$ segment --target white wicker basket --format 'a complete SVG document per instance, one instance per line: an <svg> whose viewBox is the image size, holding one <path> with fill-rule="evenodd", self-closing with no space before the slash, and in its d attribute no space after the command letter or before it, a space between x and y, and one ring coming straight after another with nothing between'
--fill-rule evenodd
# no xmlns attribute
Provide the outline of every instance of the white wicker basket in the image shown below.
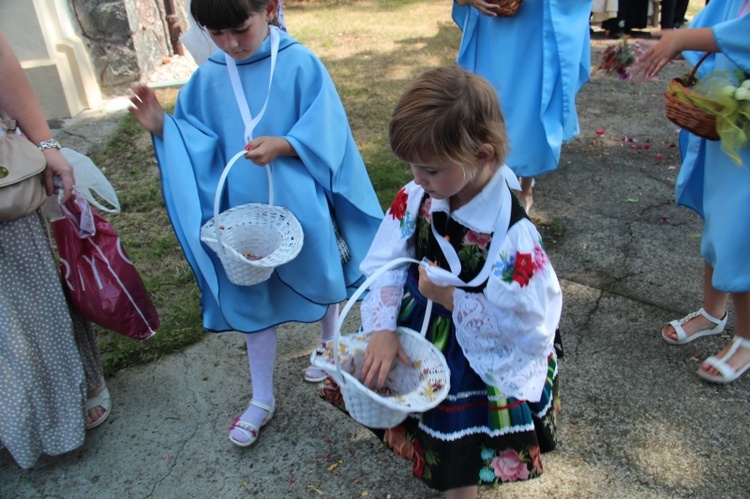
<svg viewBox="0 0 750 499"><path fill-rule="evenodd" d="M384 391L379 393L368 388L359 379L370 334L357 333L341 337L341 327L348 312L359 297L376 278L392 267L406 263L420 263L412 258L398 258L380 268L362 284L345 305L339 317L333 342L329 342L326 350L313 352L311 359L312 364L324 370L339 384L346 407L353 419L370 428L390 428L403 422L409 413L424 412L434 408L447 397L450 387L450 372L442 352L424 337L429 320L432 302L428 304L421 333L407 328L398 327L400 343L414 365L409 367L396 358L386 381Z"/></svg>
<svg viewBox="0 0 750 499"><path fill-rule="evenodd" d="M273 205L273 182L270 166L265 167L268 175L269 189L269 204L253 203L240 205L219 213L219 206L224 185L230 169L247 152L243 150L237 153L226 166L220 178L217 188L214 205L214 216L201 227L201 240L217 253L231 283L242 286L250 286L267 280L277 266L287 263L296 257L301 250L304 238L301 225L294 215L286 208Z"/></svg>

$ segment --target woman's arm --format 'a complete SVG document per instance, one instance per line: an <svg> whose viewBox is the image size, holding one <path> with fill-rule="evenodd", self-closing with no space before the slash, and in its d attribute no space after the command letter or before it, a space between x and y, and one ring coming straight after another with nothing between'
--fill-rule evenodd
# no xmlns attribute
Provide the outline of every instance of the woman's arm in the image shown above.
<svg viewBox="0 0 750 499"><path fill-rule="evenodd" d="M0 108L18 122L19 126L26 136L35 144L52 139L52 135L41 107L32 87L16 56L4 36L0 33L0 101ZM47 167L44 173L44 181L48 196L57 191L52 180L55 175L62 181L63 191L63 203L67 200L74 185L73 168L58 149L50 148L43 151L47 161Z"/></svg>

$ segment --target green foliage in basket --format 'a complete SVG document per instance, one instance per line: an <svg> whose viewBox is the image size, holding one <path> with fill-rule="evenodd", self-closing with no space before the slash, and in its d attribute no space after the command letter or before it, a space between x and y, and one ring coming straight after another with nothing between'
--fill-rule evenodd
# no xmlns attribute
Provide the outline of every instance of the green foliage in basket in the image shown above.
<svg viewBox="0 0 750 499"><path fill-rule="evenodd" d="M738 149L750 147L750 76L741 71L716 70L710 73L696 84L690 96L690 100L694 105L716 117L716 129L721 141L721 146L725 153L730 156L735 163L742 166L742 161Z"/></svg>

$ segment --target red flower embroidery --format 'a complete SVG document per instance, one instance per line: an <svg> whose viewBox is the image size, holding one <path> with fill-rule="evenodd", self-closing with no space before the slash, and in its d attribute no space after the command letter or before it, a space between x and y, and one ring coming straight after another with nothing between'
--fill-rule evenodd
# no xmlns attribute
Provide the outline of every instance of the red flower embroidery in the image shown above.
<svg viewBox="0 0 750 499"><path fill-rule="evenodd" d="M543 471L542 458L541 460L540 447L536 446L531 448L529 452L530 457L532 461L532 466L536 469L538 474L541 474Z"/></svg>
<svg viewBox="0 0 750 499"><path fill-rule="evenodd" d="M430 221L431 219L430 211L431 207L431 198L427 197L425 201L421 204L419 216L427 221Z"/></svg>
<svg viewBox="0 0 750 499"><path fill-rule="evenodd" d="M330 403L337 407L343 406L344 402L342 394L339 385L333 381L329 376L324 381L321 391L322 396L326 402Z"/></svg>
<svg viewBox="0 0 750 499"><path fill-rule="evenodd" d="M474 245L478 246L482 251L486 250L488 245L491 241L491 235L477 232L470 230L465 235L464 243L467 245Z"/></svg>
<svg viewBox="0 0 750 499"><path fill-rule="evenodd" d="M384 441L388 447L390 447L396 454L408 459L412 459L414 451L412 443L409 440L407 432L403 426L398 426L386 430L384 437Z"/></svg>
<svg viewBox="0 0 750 499"><path fill-rule="evenodd" d="M527 286L534 273L534 263L531 254L527 253L519 253L516 254L516 259L514 268L513 279L516 282L522 287Z"/></svg>
<svg viewBox="0 0 750 499"><path fill-rule="evenodd" d="M403 187L397 194L389 210L389 214L392 216L394 220L401 220L405 214L408 199L408 195Z"/></svg>
<svg viewBox="0 0 750 499"><path fill-rule="evenodd" d="M414 444L413 442L414 450L412 459L413 461L413 474L419 478L423 476L425 465L424 450L421 446L418 440L415 439Z"/></svg>

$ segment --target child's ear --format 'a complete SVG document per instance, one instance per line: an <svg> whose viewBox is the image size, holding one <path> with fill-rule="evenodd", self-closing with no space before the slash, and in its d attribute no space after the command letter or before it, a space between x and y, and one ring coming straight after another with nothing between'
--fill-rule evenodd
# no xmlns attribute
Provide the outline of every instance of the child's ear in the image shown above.
<svg viewBox="0 0 750 499"><path fill-rule="evenodd" d="M494 149L491 144L485 143L481 145L479 150L476 154L476 158L478 162L483 163L489 163L494 164L495 157L495 153Z"/></svg>
<svg viewBox="0 0 750 499"><path fill-rule="evenodd" d="M267 0L265 11L266 17L266 21L270 23L274 19L276 18L278 7L278 0Z"/></svg>

